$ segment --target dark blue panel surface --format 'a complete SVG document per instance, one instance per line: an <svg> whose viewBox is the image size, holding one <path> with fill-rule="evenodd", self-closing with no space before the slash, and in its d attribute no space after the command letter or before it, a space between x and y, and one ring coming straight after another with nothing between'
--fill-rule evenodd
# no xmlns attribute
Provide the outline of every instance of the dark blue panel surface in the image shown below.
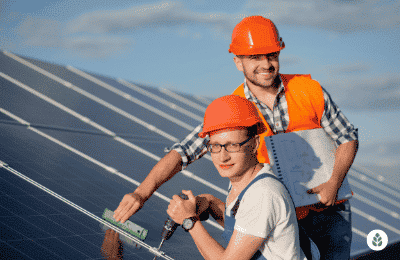
<svg viewBox="0 0 400 260"><path fill-rule="evenodd" d="M41 246L53 252L56 252L58 256L64 259L86 259L90 257L90 256L86 254L75 249L67 244L56 238L45 238L41 239L37 239L35 242L39 244Z"/></svg>
<svg viewBox="0 0 400 260"><path fill-rule="evenodd" d="M5 224L3 224L0 220L0 226L1 230L0 234L0 238L2 241L15 240L20 240L25 238L22 234L11 228ZM0 217L1 220L4 217ZM0 199L2 199L1 197Z"/></svg>
<svg viewBox="0 0 400 260"><path fill-rule="evenodd" d="M102 76L94 74L91 74L92 76L101 80L115 87L124 92L129 94L142 101L168 114L180 120L189 124L189 125L196 126L202 122L194 119L189 116L175 110L174 110L167 106L153 99L131 89L122 84L115 80ZM204 117L204 114L198 110L194 109L189 109L188 106L179 106L184 109L200 117ZM166 96L164 93L160 92L157 96L165 100ZM172 102L173 104L180 105L175 102Z"/></svg>
<svg viewBox="0 0 400 260"><path fill-rule="evenodd" d="M25 67L26 73L25 77L18 79L23 83L45 95L61 103L71 109L87 117L101 125L106 127L118 133L147 133L148 129L137 124L127 119L121 115L90 99L39 73L28 67ZM123 110L139 118L156 126L172 135L177 135L181 137L185 136L189 132L181 127L162 117L103 88L85 79L74 77L74 85ZM0 65L0 71L3 69L4 73L14 78L19 77L20 74L16 71L10 70L8 67ZM73 73L62 67L58 67L57 70L64 75ZM44 67L48 66L41 62L34 62ZM17 62L7 57L12 64Z"/></svg>
<svg viewBox="0 0 400 260"><path fill-rule="evenodd" d="M30 223L20 217L16 216L12 216L14 217L1 217L0 220L1 223L16 231L20 232L23 235L31 239L42 238L51 236L50 234L44 231L37 226L32 223Z"/></svg>
<svg viewBox="0 0 400 260"><path fill-rule="evenodd" d="M197 114L201 116L204 116L204 111L192 107L183 102L161 92L159 89L148 86L147 85L134 82L133 83L141 88L146 90L158 96L162 96L164 99L190 111L191 112ZM206 108L207 107L203 105L199 105L202 107Z"/></svg>
<svg viewBox="0 0 400 260"><path fill-rule="evenodd" d="M60 212L55 209L47 204L44 203L39 200L35 197L31 195L27 196L22 195L18 195L16 196L12 196L12 198L23 204L28 207L32 208L33 209L41 215L60 214Z"/></svg>
<svg viewBox="0 0 400 260"><path fill-rule="evenodd" d="M38 258L31 258L24 254L20 251L14 248L6 243L0 241L1 255L3 259L40 259Z"/></svg>
<svg viewBox="0 0 400 260"><path fill-rule="evenodd" d="M25 254L31 258L34 259L44 259L42 260L48 259L50 260L55 259L55 260L63 258L61 258L52 252L45 248L40 246L38 243L32 240L17 240L15 241L8 241L7 243L14 248Z"/></svg>

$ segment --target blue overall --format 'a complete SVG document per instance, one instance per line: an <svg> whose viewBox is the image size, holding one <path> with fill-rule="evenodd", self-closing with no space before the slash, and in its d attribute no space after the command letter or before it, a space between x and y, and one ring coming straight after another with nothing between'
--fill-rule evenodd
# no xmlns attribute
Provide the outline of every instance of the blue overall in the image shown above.
<svg viewBox="0 0 400 260"><path fill-rule="evenodd" d="M245 193L250 187L252 185L259 180L265 178L270 177L279 181L280 182L281 181L274 176L270 174L266 173L262 173L252 180L246 187L239 195L237 200L235 204L231 210L231 216L227 216L225 213L224 227L224 231L222 235L222 236L226 242L227 243L229 243L233 233L235 224L235 216L239 207L240 202ZM250 260L266 260L266 258L262 255L260 251L258 250L253 256Z"/></svg>

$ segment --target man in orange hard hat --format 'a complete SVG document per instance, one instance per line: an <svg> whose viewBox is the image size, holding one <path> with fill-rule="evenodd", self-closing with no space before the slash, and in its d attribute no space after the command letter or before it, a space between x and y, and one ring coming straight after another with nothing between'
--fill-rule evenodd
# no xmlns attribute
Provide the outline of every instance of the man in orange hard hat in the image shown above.
<svg viewBox="0 0 400 260"><path fill-rule="evenodd" d="M257 157L258 147L260 143L259 135L267 130L261 119L255 106L245 98L234 95L228 95L214 100L205 111L203 131L198 135L203 138L209 136L210 142L206 145L214 165L222 177L229 178L231 186L225 203L210 194L198 195L207 198L209 212L224 229L223 237L228 245L225 249L210 235L196 215L196 199L191 191L181 191L189 197L185 200L174 194L167 212L176 223L183 224L183 228L189 232L204 259L227 259L231 260L264 259L304 259L303 253L300 249L299 233L294 205L289 193L281 182L272 171L270 165L259 163Z"/></svg>
<svg viewBox="0 0 400 260"><path fill-rule="evenodd" d="M296 209L299 224L314 241L318 246L321 253L321 259L349 259L352 235L351 228L351 214L349 201L336 202L337 192L354 160L358 147L358 132L332 100L329 94L309 75L291 75L279 73L279 53L285 46L276 27L272 21L261 16L251 16L243 19L234 29L230 46L229 52L235 54L234 61L238 70L243 72L245 78L244 83L234 90L233 94L243 97L255 104L262 120L267 130L261 135L257 156L259 163L269 163L268 154L264 141L265 136L296 131L323 128L338 145L335 156L335 162L332 176L329 181L308 191L319 195L322 207L318 208L314 207ZM138 211L159 186L194 161L202 157L207 151L206 144L210 141L208 137L202 138L197 135L202 132L203 124L201 124L181 142L174 145L166 156L158 162L140 186L132 193L125 195L116 211L114 217L118 220L125 221Z"/></svg>

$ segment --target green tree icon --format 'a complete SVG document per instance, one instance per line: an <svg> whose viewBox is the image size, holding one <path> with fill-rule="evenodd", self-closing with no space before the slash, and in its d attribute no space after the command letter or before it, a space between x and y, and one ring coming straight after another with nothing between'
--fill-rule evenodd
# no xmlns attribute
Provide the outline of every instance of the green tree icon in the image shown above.
<svg viewBox="0 0 400 260"><path fill-rule="evenodd" d="M376 233L376 234L373 238L372 244L375 246L381 246L382 244L382 239L379 234L380 233Z"/></svg>

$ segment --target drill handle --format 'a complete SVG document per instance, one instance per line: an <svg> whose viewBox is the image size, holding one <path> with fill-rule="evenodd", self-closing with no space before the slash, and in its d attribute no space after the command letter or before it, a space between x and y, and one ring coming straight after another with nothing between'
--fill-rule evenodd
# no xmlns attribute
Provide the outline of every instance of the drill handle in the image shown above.
<svg viewBox="0 0 400 260"><path fill-rule="evenodd" d="M175 222L169 217L168 218L165 222L161 236L167 240L170 238L180 224L179 224ZM182 199L187 200L188 200L188 196L182 193L179 194L179 195Z"/></svg>

